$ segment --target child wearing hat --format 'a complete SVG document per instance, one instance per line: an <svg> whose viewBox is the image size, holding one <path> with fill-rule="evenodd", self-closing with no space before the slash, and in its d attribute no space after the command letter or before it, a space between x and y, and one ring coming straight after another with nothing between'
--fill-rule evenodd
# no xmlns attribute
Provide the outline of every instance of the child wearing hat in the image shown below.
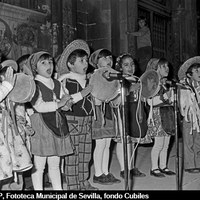
<svg viewBox="0 0 200 200"><path fill-rule="evenodd" d="M200 154L199 156L200 148L200 108L199 110L200 102L200 56L196 56L189 59L183 63L178 72L178 76L182 87L180 87L180 110L183 117L182 126L183 141L184 157L184 166L185 172L192 173L200 173Z"/></svg>
<svg viewBox="0 0 200 200"><path fill-rule="evenodd" d="M86 74L88 67L88 56L90 55L90 51L88 45L85 41L77 39L73 41L66 47L61 56L58 62L58 73L59 79L62 83L65 91L71 95L73 99L73 104L70 110L66 111L65 113L68 121L70 134L75 147L75 153L71 155L65 157L65 170L67 186L67 190L98 190L94 187L88 182L89 176L89 164L91 160L92 142L91 134L92 132L92 126L93 112L90 94L92 88L89 84Z"/></svg>
<svg viewBox="0 0 200 200"><path fill-rule="evenodd" d="M94 98L95 110L96 118L93 122L93 132L92 137L95 141L95 147L93 155L95 174L93 178L93 182L96 183L104 185L110 185L118 183L122 182L111 173L109 172L109 168L110 150L111 139L115 137L116 134L115 129L114 118L112 106L109 102L102 101L97 98ZM107 70L106 68L112 68L113 64L113 61L112 54L109 50L105 49L99 49L92 53L89 60L90 63L96 70L105 68L105 70ZM104 87L104 90L106 90L106 87Z"/></svg>
<svg viewBox="0 0 200 200"><path fill-rule="evenodd" d="M59 81L52 78L53 70L53 58L48 52L40 51L39 52L32 54L29 61L31 66L32 72L35 78L36 87L36 91L31 101L34 112L30 117L31 121L32 127L35 133L31 138L31 152L34 156L34 166L32 172L32 179L33 185L35 190L43 190L43 175L46 163L48 163L48 171L51 182L54 190L62 190L61 178L60 169L60 157L75 153L74 152L74 149L69 133L68 125L65 117L61 109L63 106L65 109L69 109L71 105L71 99L70 95L64 93L64 92Z"/></svg>

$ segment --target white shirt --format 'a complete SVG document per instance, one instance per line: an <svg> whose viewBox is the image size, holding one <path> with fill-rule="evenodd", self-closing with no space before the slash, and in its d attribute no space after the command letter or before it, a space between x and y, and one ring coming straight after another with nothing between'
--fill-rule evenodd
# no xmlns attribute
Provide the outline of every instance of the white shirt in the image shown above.
<svg viewBox="0 0 200 200"><path fill-rule="evenodd" d="M33 107L34 107L36 111L42 113L53 112L57 110L58 108L57 101L59 101L55 98L53 101L49 102L45 102L43 101L41 92L40 91L38 99ZM54 84L53 79L49 78L46 78L42 76L38 75L36 75L35 80L42 82L42 83L50 89L53 90L54 88ZM61 88L62 90L62 87Z"/></svg>

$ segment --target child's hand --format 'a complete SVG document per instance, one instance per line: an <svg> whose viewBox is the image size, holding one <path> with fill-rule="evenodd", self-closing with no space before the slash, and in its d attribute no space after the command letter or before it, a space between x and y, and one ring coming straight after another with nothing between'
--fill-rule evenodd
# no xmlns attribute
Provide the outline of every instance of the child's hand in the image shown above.
<svg viewBox="0 0 200 200"><path fill-rule="evenodd" d="M58 102L58 108L63 107L67 102L68 101L71 99L72 99L70 95L66 94L61 98L60 102Z"/></svg>
<svg viewBox="0 0 200 200"><path fill-rule="evenodd" d="M81 91L82 98L83 97L84 97L88 95L90 92L91 94L92 88L93 90L93 86L91 85L89 85Z"/></svg>
<svg viewBox="0 0 200 200"><path fill-rule="evenodd" d="M15 83L16 76L17 75L13 74L13 69L14 68L10 67L6 70L5 77L4 81L5 81L9 82L13 87Z"/></svg>
<svg viewBox="0 0 200 200"><path fill-rule="evenodd" d="M92 73L88 73L86 76L87 79L90 79L92 75Z"/></svg>
<svg viewBox="0 0 200 200"><path fill-rule="evenodd" d="M73 99L69 99L66 103L61 109L65 111L66 111L70 110L73 104Z"/></svg>
<svg viewBox="0 0 200 200"><path fill-rule="evenodd" d="M168 99L170 99L172 95L172 94L171 90L170 90L166 92Z"/></svg>

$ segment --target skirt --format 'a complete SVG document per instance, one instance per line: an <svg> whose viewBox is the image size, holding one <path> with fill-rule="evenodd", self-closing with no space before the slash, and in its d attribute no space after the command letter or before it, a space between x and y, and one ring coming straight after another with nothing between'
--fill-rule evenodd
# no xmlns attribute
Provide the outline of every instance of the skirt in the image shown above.
<svg viewBox="0 0 200 200"><path fill-rule="evenodd" d="M169 136L169 134L167 134L167 132L163 129L161 117L160 111L160 107L157 107L153 108L153 122L151 122L148 124L148 128L147 133L149 135L152 137L156 137Z"/></svg>
<svg viewBox="0 0 200 200"><path fill-rule="evenodd" d="M96 120L93 120L92 129L92 139L99 139L108 138L112 138L116 136L115 129L115 127L114 120L106 118L106 117L102 115L101 106L95 106L96 110Z"/></svg>
<svg viewBox="0 0 200 200"><path fill-rule="evenodd" d="M65 136L61 137L56 136L46 125L43 121L42 118L39 113L35 113L30 117L32 126L33 130L34 128L35 133L31 138L31 150L32 154L39 156L62 156L69 155L74 153L74 148L70 135Z"/></svg>

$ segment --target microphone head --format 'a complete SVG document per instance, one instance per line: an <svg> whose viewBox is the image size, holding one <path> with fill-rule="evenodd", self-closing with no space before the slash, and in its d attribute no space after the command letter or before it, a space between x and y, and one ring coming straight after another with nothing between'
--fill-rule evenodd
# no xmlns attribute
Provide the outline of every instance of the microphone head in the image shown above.
<svg viewBox="0 0 200 200"><path fill-rule="evenodd" d="M125 77L125 79L133 83L137 83L138 81L135 77L128 75L129 76Z"/></svg>

